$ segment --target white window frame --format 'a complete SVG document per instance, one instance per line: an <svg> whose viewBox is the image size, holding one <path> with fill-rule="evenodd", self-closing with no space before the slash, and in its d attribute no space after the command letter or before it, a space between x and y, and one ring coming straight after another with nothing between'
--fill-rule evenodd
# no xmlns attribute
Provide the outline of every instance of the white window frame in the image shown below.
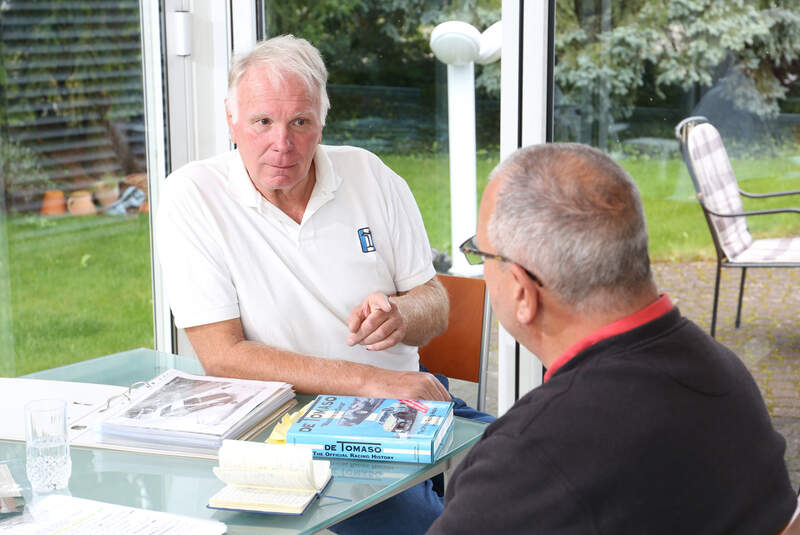
<svg viewBox="0 0 800 535"><path fill-rule="evenodd" d="M520 147L548 142L547 132L548 118L548 96L552 90L550 67L549 18L552 0L502 0L503 40L501 63L501 121L500 158L505 158ZM498 416L504 414L517 399L542 382L542 363L536 356L518 343L501 325L498 336Z"/></svg>
<svg viewBox="0 0 800 535"><path fill-rule="evenodd" d="M210 157L230 149L231 145L225 116L224 101L227 91L227 75L233 54L248 50L256 42L256 0L178 0L142 1L140 5L142 14L144 82L146 109L150 200L155 349L162 351L192 356L194 352L184 333L175 329L166 296L153 238L154 216L158 210L160 185L170 171L194 160ZM162 89L163 74L166 74L166 88ZM163 120L165 109L166 102L167 125ZM166 72L162 72L162 65L166 65Z"/></svg>

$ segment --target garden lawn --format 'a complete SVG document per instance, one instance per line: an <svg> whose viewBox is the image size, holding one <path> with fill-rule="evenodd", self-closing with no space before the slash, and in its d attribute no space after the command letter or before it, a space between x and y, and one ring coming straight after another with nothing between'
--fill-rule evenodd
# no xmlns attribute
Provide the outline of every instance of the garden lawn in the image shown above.
<svg viewBox="0 0 800 535"><path fill-rule="evenodd" d="M667 160L627 159L620 162L635 179L642 195L650 237L650 253L653 262L703 260L715 259L715 254L711 238L688 173L682 159L676 158ZM432 247L450 252L449 164L447 156L408 156L382 155L384 161L407 180L419 205ZM732 161L741 189L753 192L800 190L800 166L786 159L769 159ZM785 214L781 215L750 218L747 223L756 238L786 235L800 235L800 214ZM800 206L800 195L760 201L744 198L746 210ZM498 156L481 155L477 161L478 203L489 174L498 161Z"/></svg>
<svg viewBox="0 0 800 535"><path fill-rule="evenodd" d="M132 217L89 216L52 219L36 217L8 217L8 244L10 263L11 322L13 331L14 370L10 373L18 375L137 347L153 347L153 324L149 235L147 213Z"/></svg>
<svg viewBox="0 0 800 535"><path fill-rule="evenodd" d="M0 375L18 375L133 348L153 346L153 332L149 224L146 214L128 218L95 216L48 219L37 216L9 216L7 220L11 302L10 314L0 309L0 320L10 316L13 333L12 358L0 358ZM714 252L709 233L683 162L678 159L664 161L628 159L621 162L637 181L642 194L650 233L651 255L654 262L714 259ZM420 208L433 247L450 252L449 169L447 155L427 156L382 155L384 161L407 180ZM756 192L800 189L800 166L782 159L764 159L756 161L738 161L733 163L743 189ZM749 219L751 229L757 237L800 234L800 214ZM496 156L480 154L477 163L478 199L497 160ZM800 197L785 197L764 202L748 201L745 205L748 209L800 206Z"/></svg>

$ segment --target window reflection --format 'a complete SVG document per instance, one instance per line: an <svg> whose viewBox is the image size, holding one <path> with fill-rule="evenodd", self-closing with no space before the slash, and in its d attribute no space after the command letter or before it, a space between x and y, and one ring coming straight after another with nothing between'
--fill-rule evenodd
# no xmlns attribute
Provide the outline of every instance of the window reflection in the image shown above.
<svg viewBox="0 0 800 535"><path fill-rule="evenodd" d="M370 2L337 5L337 9L321 9L316 1L301 0L290 2L266 1L264 7L264 37L288 33L305 38L320 49L329 71L329 95L332 103L322 143L356 145L374 152L408 182L419 206L433 247L448 254L451 248L449 201L447 82L446 66L435 59L429 45L430 35L436 24L450 20L466 21L481 32L500 19L500 2L493 0L475 2L464 0L446 3L412 0L404 3ZM500 66L498 62L487 66L475 65L478 199L491 169L499 160L499 94Z"/></svg>
<svg viewBox="0 0 800 535"><path fill-rule="evenodd" d="M800 142L800 60L792 43L800 28L789 2L776 2L767 10L756 2L713 2L690 4L651 2L628 3L607 1L569 2L558 0L556 14L554 112L554 140L588 143L610 153L634 176L643 194L651 236L651 254L654 260L714 259L714 250L672 130L681 119L693 115L704 115L720 130L742 189L755 191L772 191L800 188L800 168L795 156ZM787 216L752 223L755 231L765 235L800 234L800 223Z"/></svg>
<svg viewBox="0 0 800 535"><path fill-rule="evenodd" d="M379 0L351 3L299 0L291 2L264 1L262 38L288 33L305 38L320 49L329 71L328 90L332 105L323 136L323 144L356 145L374 152L408 183L420 209L431 245L435 249L434 264L437 270L446 271L452 263L449 149L447 66L435 59L429 43L431 32L440 23L451 20L467 22L481 33L501 18L501 0L480 0L383 2ZM475 66L475 111L477 200L481 195L490 171L499 160L500 118L500 62ZM466 399L475 399L476 384L451 379L451 391ZM496 382L489 381L487 397L490 412L496 412ZM471 230L455 242L456 246L475 231Z"/></svg>
<svg viewBox="0 0 800 535"><path fill-rule="evenodd" d="M21 374L140 346L152 347L152 307L147 204L139 15L137 0L109 2L37 2L6 0L0 4L2 127L1 133L4 222L0 247L0 310L0 370L4 374Z"/></svg>

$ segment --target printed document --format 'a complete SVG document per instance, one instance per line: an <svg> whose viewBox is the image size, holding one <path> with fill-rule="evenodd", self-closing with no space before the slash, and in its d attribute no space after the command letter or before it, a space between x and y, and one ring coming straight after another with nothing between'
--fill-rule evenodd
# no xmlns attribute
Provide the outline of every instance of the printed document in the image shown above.
<svg viewBox="0 0 800 535"><path fill-rule="evenodd" d="M227 531L225 524L217 521L195 519L177 515L111 504L63 495L49 495L32 505L23 517L19 517L12 523L0 523L0 534L9 533L16 535L104 535L112 533L120 533L142 535L184 535L188 533L195 535L221 535Z"/></svg>

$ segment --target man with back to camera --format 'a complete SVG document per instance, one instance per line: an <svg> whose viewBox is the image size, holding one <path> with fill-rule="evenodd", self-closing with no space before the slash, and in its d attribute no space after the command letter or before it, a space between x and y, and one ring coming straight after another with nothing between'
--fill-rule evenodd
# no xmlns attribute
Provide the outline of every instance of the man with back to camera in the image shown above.
<svg viewBox="0 0 800 535"><path fill-rule="evenodd" d="M495 167L481 201L477 235L461 246L470 261L485 263L484 274L495 314L508 332L540 358L547 369L542 385L532 390L489 427L451 477L445 495L445 510L428 533L687 534L777 534L788 522L797 504L783 459L785 441L774 429L756 384L738 357L679 314L666 295L659 295L650 268L644 211L635 185L628 173L602 152L579 144L549 144L522 148Z"/></svg>
<svg viewBox="0 0 800 535"><path fill-rule="evenodd" d="M230 71L226 109L231 138L238 148L225 154L189 164L172 173L163 186L158 216L156 243L176 326L184 328L208 375L286 381L298 392L449 401L448 389L431 374L420 371L417 348L447 328L448 296L435 276L428 239L419 212L407 184L374 155L362 149L319 145L329 104L326 90L327 72L318 50L303 39L281 35L258 44L252 51L236 59ZM441 511L442 503L427 481L331 528L340 533L423 533ZM486 420L490 418L455 399L457 415Z"/></svg>

